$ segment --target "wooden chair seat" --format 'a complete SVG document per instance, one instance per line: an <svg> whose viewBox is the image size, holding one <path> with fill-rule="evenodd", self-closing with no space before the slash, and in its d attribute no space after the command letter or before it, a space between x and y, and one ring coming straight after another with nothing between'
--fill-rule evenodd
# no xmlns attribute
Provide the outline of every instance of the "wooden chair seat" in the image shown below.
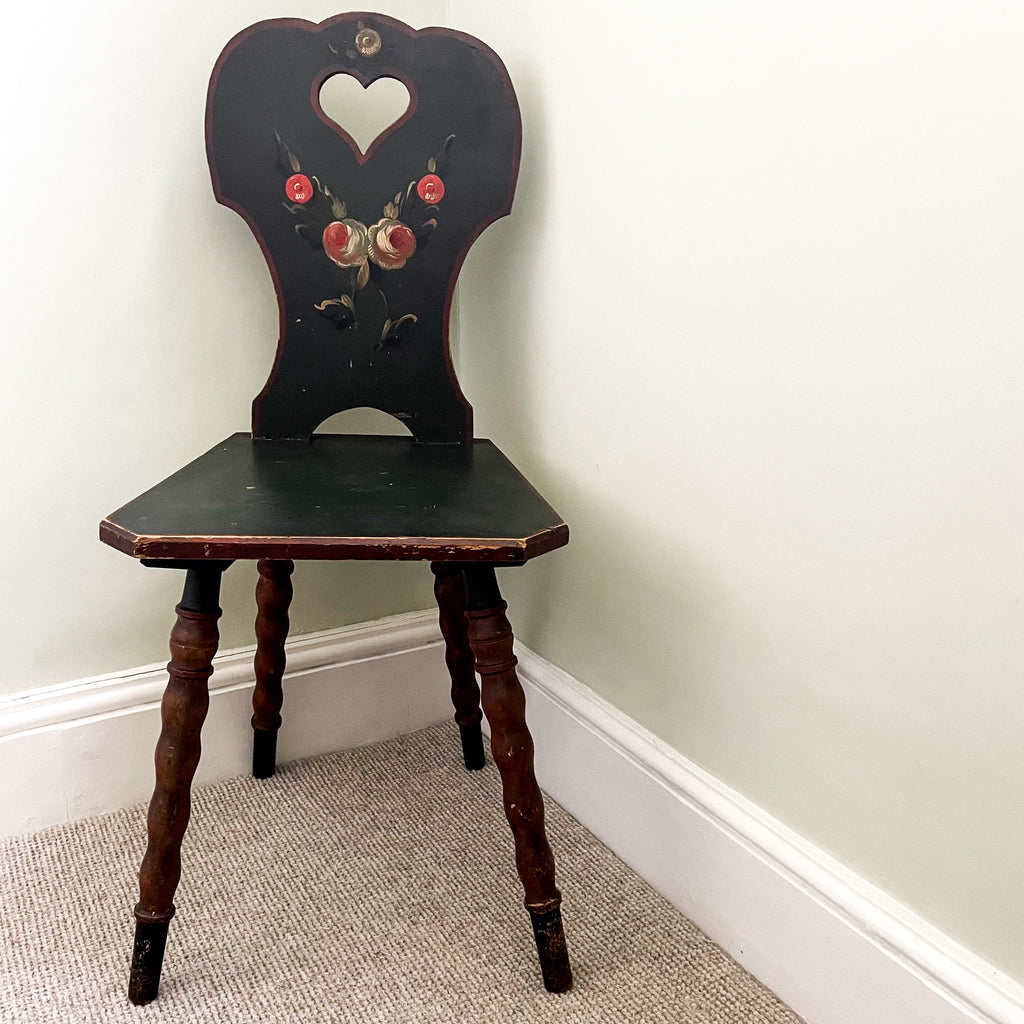
<svg viewBox="0 0 1024 1024"><path fill-rule="evenodd" d="M309 441L252 439L248 433L235 433L173 475L107 517L101 524L101 539L125 553L148 560L277 558L281 559L418 559L518 563L568 543L568 527L492 442L481 438L464 445L421 445L403 436L318 435Z"/></svg>

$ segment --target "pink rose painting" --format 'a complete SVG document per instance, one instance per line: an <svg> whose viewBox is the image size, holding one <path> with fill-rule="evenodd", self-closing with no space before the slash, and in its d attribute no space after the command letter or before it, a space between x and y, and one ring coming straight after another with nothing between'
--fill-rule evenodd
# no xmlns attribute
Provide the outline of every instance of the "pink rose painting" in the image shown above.
<svg viewBox="0 0 1024 1024"><path fill-rule="evenodd" d="M368 253L367 238L367 230L360 222L347 218L340 221L333 221L325 227L321 237L323 249L327 256L341 268L356 267L366 262Z"/></svg>
<svg viewBox="0 0 1024 1024"><path fill-rule="evenodd" d="M378 266L386 270L401 269L416 250L416 238L411 229L397 220L390 218L382 218L369 229L369 257Z"/></svg>

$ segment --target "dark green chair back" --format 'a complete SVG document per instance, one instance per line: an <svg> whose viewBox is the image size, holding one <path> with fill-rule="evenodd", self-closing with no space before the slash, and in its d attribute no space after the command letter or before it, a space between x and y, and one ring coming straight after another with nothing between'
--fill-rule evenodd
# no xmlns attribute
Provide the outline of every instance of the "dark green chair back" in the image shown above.
<svg viewBox="0 0 1024 1024"><path fill-rule="evenodd" d="M517 102L505 66L488 47L468 35L442 28L418 30L377 14L344 14L319 25L296 19L267 20L242 32L223 50L211 78L207 108L207 149L216 197L247 220L266 257L280 302L280 337L271 376L253 404L252 436L277 439L308 438L329 415L351 408L370 406L397 417L421 442L460 443L473 439L472 411L457 382L449 352L449 317L455 280L471 244L485 227L510 211L519 164L521 129ZM338 73L351 74L365 86L384 76L400 80L412 98L407 112L363 154L347 133L323 112L318 97L324 81Z"/></svg>

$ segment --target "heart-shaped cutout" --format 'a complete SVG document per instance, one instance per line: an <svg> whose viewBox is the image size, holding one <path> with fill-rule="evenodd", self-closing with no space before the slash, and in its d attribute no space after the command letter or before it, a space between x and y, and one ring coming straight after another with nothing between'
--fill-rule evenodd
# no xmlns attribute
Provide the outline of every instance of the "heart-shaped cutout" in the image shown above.
<svg viewBox="0 0 1024 1024"><path fill-rule="evenodd" d="M369 152L376 140L404 116L410 107L411 99L409 91L403 83L393 78L380 78L365 87L353 75L338 73L326 78L319 91L319 102L322 110L327 117L348 134L363 155Z"/></svg>

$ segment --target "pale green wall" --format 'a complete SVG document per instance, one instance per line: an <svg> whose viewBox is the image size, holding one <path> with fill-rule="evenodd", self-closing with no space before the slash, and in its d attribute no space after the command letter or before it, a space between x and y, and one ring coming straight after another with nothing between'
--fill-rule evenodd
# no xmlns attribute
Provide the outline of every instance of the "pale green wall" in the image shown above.
<svg viewBox="0 0 1024 1024"><path fill-rule="evenodd" d="M1024 10L1008 3L936 4L923 0L811 2L633 3L599 11L593 3L523 0L513 8L455 0L453 23L488 40L507 61L524 110L524 166L514 214L485 233L462 275L463 380L480 428L516 459L572 526L570 547L505 576L515 624L523 640L725 781L992 962L1024 982L1024 773L1019 744L1024 715L1024 138Z"/></svg>
<svg viewBox="0 0 1024 1024"><path fill-rule="evenodd" d="M301 16L318 21L338 12L336 3L265 0L156 4L122 0L9 6L0 35L0 102L5 143L0 167L3 225L3 446L0 602L3 641L0 694L164 660L181 573L143 569L96 539L99 519L235 430L248 430L251 400L266 379L276 343L277 311L264 259L241 218L213 200L205 158L203 128L207 80L220 49L239 29L266 17ZM424 565L305 565L297 566L293 630L306 631L427 606L431 601L431 575ZM225 575L222 646L252 642L254 566L242 562ZM383 3L384 11L417 25L444 23L447 7L443 0Z"/></svg>
<svg viewBox="0 0 1024 1024"><path fill-rule="evenodd" d="M514 216L489 229L468 259L462 291L463 377L482 435L495 437L572 524L571 547L502 576L521 637L699 763L1022 982L1024 772L1020 766L1024 469L1019 458L1024 387L1024 79L1019 68L1024 29L1015 5L784 1L623 5L408 1L383 8L417 26L445 22L482 36L506 58L524 108L525 160ZM7 12L0 50L5 127L5 459L0 601L5 643L0 688L9 691L163 659L178 574L146 571L96 541L97 519L246 421L274 350L276 315L265 267L243 223L211 199L201 136L206 75L231 33L262 16L335 14L323 2L286 10L278 2L152 5L102 0ZM373 567L301 567L294 619L300 631L430 604L425 567L397 565L379 583ZM224 645L248 641L252 571L235 566L226 581ZM34 40L46 30L47 73Z"/></svg>

